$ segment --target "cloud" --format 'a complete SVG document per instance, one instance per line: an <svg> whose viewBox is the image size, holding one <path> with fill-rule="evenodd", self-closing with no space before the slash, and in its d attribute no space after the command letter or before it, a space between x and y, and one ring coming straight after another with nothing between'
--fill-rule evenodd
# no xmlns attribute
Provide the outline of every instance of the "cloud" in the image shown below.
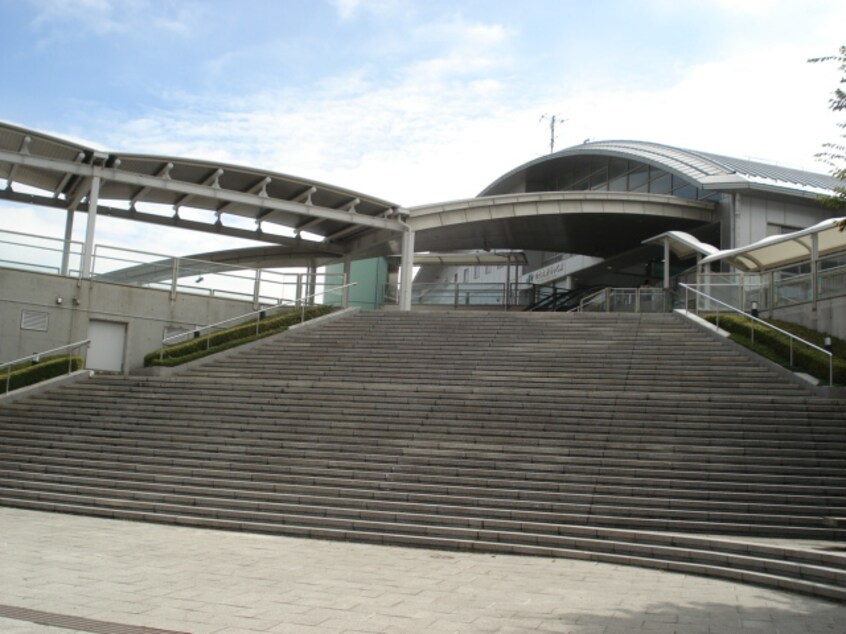
<svg viewBox="0 0 846 634"><path fill-rule="evenodd" d="M149 29L185 34L191 31L191 24L201 19L202 8L192 2L182 2L175 6L144 0L29 0L37 10L31 25L42 31L48 29L55 34L78 34L82 32L89 32L99 36L119 34L148 34Z"/></svg>
<svg viewBox="0 0 846 634"><path fill-rule="evenodd" d="M513 58L521 33L514 27L451 15L409 29L403 62L383 74L366 63L352 69L321 75L306 85L231 94L191 94L180 90L162 94L159 107L145 107L137 117L96 108L74 124L107 149L202 158L293 174L356 190L408 206L472 196L505 172L548 151L548 128L537 120L544 113L560 113L567 121L558 130L557 149L580 143L585 139L636 139L737 156L749 156L823 172L812 157L823 142L837 135L833 117L826 109L827 98L837 81L836 69L804 62L807 57L836 50L833 30L828 39L811 38L716 52L707 61L679 64L660 82L646 84L639 77L600 76L574 81L566 63L545 70L541 81L519 68ZM339 15L349 18L384 3L336 2ZM177 249L181 236L172 243L157 243L157 250ZM822 50L806 50L809 41Z"/></svg>
<svg viewBox="0 0 846 634"><path fill-rule="evenodd" d="M396 8L399 3L398 0L331 0L340 18L345 21L353 18L361 12L365 11L372 14L384 13Z"/></svg>

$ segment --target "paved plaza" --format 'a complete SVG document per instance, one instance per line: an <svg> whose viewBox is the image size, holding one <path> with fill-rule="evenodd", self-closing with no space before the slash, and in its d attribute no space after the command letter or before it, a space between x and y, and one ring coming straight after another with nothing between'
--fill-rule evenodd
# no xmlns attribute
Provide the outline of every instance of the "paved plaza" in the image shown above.
<svg viewBox="0 0 846 634"><path fill-rule="evenodd" d="M846 605L758 587L681 574L572 560L459 553L213 531L0 508L0 631L4 634L62 634L79 631L136 634L159 632L189 632L198 634L309 633L377 633L526 632L621 633L846 632Z"/></svg>

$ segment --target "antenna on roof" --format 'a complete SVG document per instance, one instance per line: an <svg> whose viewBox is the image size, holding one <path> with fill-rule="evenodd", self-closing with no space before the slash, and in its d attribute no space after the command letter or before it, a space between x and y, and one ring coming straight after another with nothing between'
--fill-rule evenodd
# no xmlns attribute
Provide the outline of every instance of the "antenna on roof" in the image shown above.
<svg viewBox="0 0 846 634"><path fill-rule="evenodd" d="M543 114L538 121L542 121L545 119L549 120L550 135L549 146L549 152L554 153L554 145L556 137L555 132L556 123L564 123L568 119L563 119L560 114L552 114L554 115Z"/></svg>

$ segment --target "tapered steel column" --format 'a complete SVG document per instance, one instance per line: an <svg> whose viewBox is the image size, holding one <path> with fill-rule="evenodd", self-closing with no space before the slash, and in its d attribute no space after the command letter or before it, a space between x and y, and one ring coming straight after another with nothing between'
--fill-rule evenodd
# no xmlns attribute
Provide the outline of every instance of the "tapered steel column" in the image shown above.
<svg viewBox="0 0 846 634"><path fill-rule="evenodd" d="M410 311L412 303L412 290L414 257L414 247L415 235L413 230L409 229L402 234L402 241L399 302L399 309L403 311Z"/></svg>
<svg viewBox="0 0 846 634"><path fill-rule="evenodd" d="M98 204L100 185L100 176L94 176L92 180L91 187L88 196L88 209L83 259L81 276L84 278L90 278L92 273L93 253L93 247Z"/></svg>

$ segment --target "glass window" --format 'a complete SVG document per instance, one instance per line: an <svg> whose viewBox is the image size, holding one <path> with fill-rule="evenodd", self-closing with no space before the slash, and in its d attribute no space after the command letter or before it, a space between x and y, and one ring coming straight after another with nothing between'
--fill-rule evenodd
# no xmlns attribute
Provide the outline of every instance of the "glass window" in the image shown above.
<svg viewBox="0 0 846 634"><path fill-rule="evenodd" d="M649 166L643 165L634 169L629 175L629 185L628 190L633 192L648 191L649 170Z"/></svg>
<svg viewBox="0 0 846 634"><path fill-rule="evenodd" d="M607 159L600 159L600 161L594 163L592 172L590 178L590 190L606 190L608 182L608 164Z"/></svg>
<svg viewBox="0 0 846 634"><path fill-rule="evenodd" d="M838 255L830 256L824 259L819 261L819 266L821 270L824 270L846 266L846 254L840 254Z"/></svg>
<svg viewBox="0 0 846 634"><path fill-rule="evenodd" d="M676 176L672 177L673 188L672 195L682 198L696 200L699 196L699 192L698 188L691 184Z"/></svg>
<svg viewBox="0 0 846 634"><path fill-rule="evenodd" d="M649 190L651 193L662 194L670 194L672 187L672 179L670 174L659 170L652 170L652 180L650 183Z"/></svg>
<svg viewBox="0 0 846 634"><path fill-rule="evenodd" d="M608 169L608 173L609 179L615 179L625 175L628 171L628 160L613 158L609 160Z"/></svg>

